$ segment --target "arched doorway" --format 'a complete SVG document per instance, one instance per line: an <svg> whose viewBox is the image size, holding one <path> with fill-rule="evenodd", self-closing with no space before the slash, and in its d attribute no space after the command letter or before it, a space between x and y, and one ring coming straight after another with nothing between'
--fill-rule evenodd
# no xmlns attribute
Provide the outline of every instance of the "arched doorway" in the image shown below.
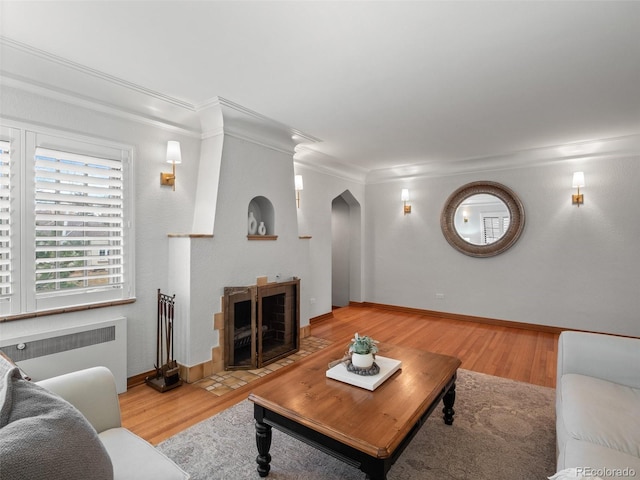
<svg viewBox="0 0 640 480"><path fill-rule="evenodd" d="M361 208L359 203L348 189L347 190L332 200L332 214L331 218L332 234L332 307L341 307L349 305L349 301L362 301L361 248Z"/></svg>

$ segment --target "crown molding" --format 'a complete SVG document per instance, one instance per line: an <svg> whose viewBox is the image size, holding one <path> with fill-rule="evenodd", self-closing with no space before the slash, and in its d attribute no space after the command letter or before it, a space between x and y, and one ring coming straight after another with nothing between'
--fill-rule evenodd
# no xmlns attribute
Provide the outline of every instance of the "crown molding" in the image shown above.
<svg viewBox="0 0 640 480"><path fill-rule="evenodd" d="M3 60L0 71L0 85L17 89L88 109L189 136L204 139L226 134L292 155L297 144L320 142L317 138L274 120L222 97L215 97L198 105L189 103L35 48L0 35L0 44L3 48ZM44 67L48 72L46 82L38 79Z"/></svg>
<svg viewBox="0 0 640 480"><path fill-rule="evenodd" d="M364 180L365 170L345 164L337 159L308 148L322 141L318 138L277 121L223 97L214 97L197 105L163 94L0 35L3 57L0 67L0 86L13 88L91 110L107 114L203 140L224 134L296 157L305 156L299 163L323 173L360 182ZM41 80L43 69L47 71L46 82Z"/></svg>
<svg viewBox="0 0 640 480"><path fill-rule="evenodd" d="M294 165L298 165L322 174L328 175L361 184L365 184L368 170L363 168L352 165L342 162L337 159L307 147L299 147L294 155Z"/></svg>
<svg viewBox="0 0 640 480"><path fill-rule="evenodd" d="M26 54L66 68L75 71L80 74L92 77L139 93L191 111L195 111L194 106L188 102L181 100L175 98L147 88L106 73L36 48L9 38L5 36L0 35L0 44Z"/></svg>
<svg viewBox="0 0 640 480"><path fill-rule="evenodd" d="M181 125L162 118L144 115L119 105L115 105L60 88L55 87L4 72L0 72L0 87L8 87L41 96L86 109L122 118L126 120L170 131L174 133L197 138L201 136L200 129L185 125Z"/></svg>
<svg viewBox="0 0 640 480"><path fill-rule="evenodd" d="M437 161L412 165L407 165L369 171L366 176L366 184L372 184L411 178L438 177L535 167L556 164L563 162L593 160L617 157L640 156L640 133L617 137L584 141L525 150L501 155L468 158L456 161Z"/></svg>
<svg viewBox="0 0 640 480"><path fill-rule="evenodd" d="M315 148L322 140L270 118L225 98L215 97L196 105L135 84L0 35L2 58L0 65L0 87L13 88L87 109L202 140L221 135L228 135L291 155L295 163L325 174L365 184L419 177L436 177L539 166L575 160L598 159L620 156L640 155L640 133L612 138L598 139L526 150L499 155L467 158L459 160L441 160L374 170L354 166L334 157L321 153ZM42 74L43 70L47 72L46 82Z"/></svg>
<svg viewBox="0 0 640 480"><path fill-rule="evenodd" d="M196 107L203 130L203 136L210 136L216 132L223 131L227 135L263 146L290 155L294 154L297 146L302 143L309 144L320 142L321 140L238 104L222 97L215 97Z"/></svg>
<svg viewBox="0 0 640 480"><path fill-rule="evenodd" d="M11 87L80 107L124 118L131 121L169 130L189 136L201 136L201 127L194 106L188 103L134 84L7 38L0 35L0 45L2 49L2 62L0 66L0 86ZM43 70L47 72L46 77L42 75Z"/></svg>
<svg viewBox="0 0 640 480"><path fill-rule="evenodd" d="M292 136L296 136L292 140L296 143L315 143L323 141L318 138L291 127L248 108L223 97L216 96L195 107L196 112L204 111L208 108L213 107L218 107L227 112L235 112L233 118L251 118L263 125L270 125L275 130L286 132Z"/></svg>

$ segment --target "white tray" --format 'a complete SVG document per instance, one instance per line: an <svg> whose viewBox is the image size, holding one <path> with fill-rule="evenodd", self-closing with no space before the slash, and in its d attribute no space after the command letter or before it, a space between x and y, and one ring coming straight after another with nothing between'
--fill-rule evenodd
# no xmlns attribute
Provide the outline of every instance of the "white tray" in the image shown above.
<svg viewBox="0 0 640 480"><path fill-rule="evenodd" d="M362 388L373 391L398 370L402 367L402 361L376 355L375 362L380 368L380 372L376 375L366 376L356 374L348 371L345 364L341 363L333 367L326 371L326 377L340 381Z"/></svg>

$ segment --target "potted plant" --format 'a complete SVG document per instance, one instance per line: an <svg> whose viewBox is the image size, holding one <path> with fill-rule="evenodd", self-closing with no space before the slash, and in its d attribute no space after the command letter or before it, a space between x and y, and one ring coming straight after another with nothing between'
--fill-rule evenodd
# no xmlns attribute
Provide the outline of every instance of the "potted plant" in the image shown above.
<svg viewBox="0 0 640 480"><path fill-rule="evenodd" d="M348 348L351 355L351 360L354 367L367 369L372 366L375 358L375 354L378 352L377 341L368 336L360 336L357 332L354 337L350 342Z"/></svg>

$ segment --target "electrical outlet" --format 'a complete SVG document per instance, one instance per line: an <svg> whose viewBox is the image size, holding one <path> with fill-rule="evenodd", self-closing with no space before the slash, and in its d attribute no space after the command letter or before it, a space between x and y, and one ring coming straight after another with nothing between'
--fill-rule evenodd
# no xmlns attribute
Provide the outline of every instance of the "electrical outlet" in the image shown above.
<svg viewBox="0 0 640 480"><path fill-rule="evenodd" d="M443 293L436 293L435 295L436 299L443 300L445 298L445 294Z"/></svg>

